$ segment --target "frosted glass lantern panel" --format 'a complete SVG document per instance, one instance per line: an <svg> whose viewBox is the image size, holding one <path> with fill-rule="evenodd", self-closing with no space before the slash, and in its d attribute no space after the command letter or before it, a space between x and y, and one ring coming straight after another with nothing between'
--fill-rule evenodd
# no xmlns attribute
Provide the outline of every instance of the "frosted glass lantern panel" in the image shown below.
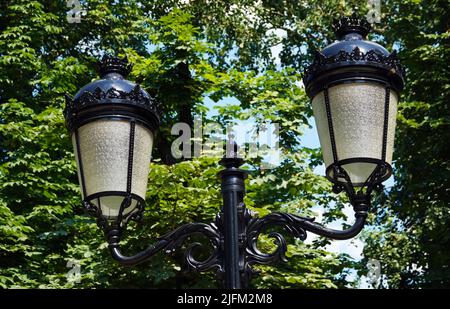
<svg viewBox="0 0 450 309"><path fill-rule="evenodd" d="M338 160L353 158L367 158L382 159L382 148L384 121L385 99L386 90L383 85L376 83L347 83L334 86L328 89L331 114L332 118ZM333 158L323 90L312 99L312 106L326 167L333 163ZM391 164L393 149L398 97L394 91L390 91L386 156L386 162ZM352 163L342 166L348 174L353 184L360 185L365 182L377 165L370 163ZM338 180L345 181L343 178Z"/></svg>
<svg viewBox="0 0 450 309"><path fill-rule="evenodd" d="M129 120L98 120L84 125L78 129L81 159L77 151L75 133L72 137L78 168L78 174L81 185L81 180L79 159L82 163L87 197L93 194L107 191L126 192L130 135L131 125ZM145 127L136 123L135 130L131 188L131 192L145 199L153 141L153 133ZM103 215L112 218L117 216L124 197L117 195L111 194L108 196L92 199L91 203L101 207ZM123 213L127 214L135 208L137 201L133 199L132 204Z"/></svg>

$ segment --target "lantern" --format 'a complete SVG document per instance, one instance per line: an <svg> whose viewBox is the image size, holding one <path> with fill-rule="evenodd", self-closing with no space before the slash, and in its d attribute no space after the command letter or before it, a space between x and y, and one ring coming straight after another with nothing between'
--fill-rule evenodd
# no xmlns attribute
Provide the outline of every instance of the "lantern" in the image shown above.
<svg viewBox="0 0 450 309"><path fill-rule="evenodd" d="M159 125L159 119L156 109L156 99L151 96L138 85L124 79L132 69L126 59L105 56L99 65L99 71L101 78L81 88L73 98L66 96L66 104L65 115L67 125L70 131L78 170L78 174L84 205L104 224L111 220L118 224L141 216L144 205L152 149L155 133Z"/></svg>
<svg viewBox="0 0 450 309"><path fill-rule="evenodd" d="M355 14L334 22L333 26L338 40L316 54L314 60L305 72L304 83L308 95L312 101L312 106L326 167L326 176L338 188L349 184L354 187L363 187L369 184L376 185L389 178L392 172L391 166L396 122L397 105L399 100L399 94L404 84L403 77L404 73L395 52L391 53L376 43L364 39L370 30L370 24L364 19L358 18Z"/></svg>

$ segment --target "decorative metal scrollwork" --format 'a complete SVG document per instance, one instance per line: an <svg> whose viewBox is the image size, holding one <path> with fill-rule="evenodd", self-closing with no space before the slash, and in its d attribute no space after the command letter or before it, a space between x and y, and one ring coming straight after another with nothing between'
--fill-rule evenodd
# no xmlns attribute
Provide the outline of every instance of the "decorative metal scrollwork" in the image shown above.
<svg viewBox="0 0 450 309"><path fill-rule="evenodd" d="M276 242L276 247L274 251L270 253L262 253L258 247L258 240L262 232L268 227L280 227L288 234L303 241L307 236L307 231L303 226L303 222L313 222L314 218L308 218L292 215L293 214L275 212L265 216L262 218L253 218L249 220L245 237L245 261L241 271L241 279L246 286L251 278L258 273L252 266L256 264L266 265L281 262L286 262L287 243L285 237L280 232L270 232L268 236L274 238Z"/></svg>
<svg viewBox="0 0 450 309"><path fill-rule="evenodd" d="M285 254L287 250L286 240L282 234L278 232L270 232L269 237L275 238L277 245L276 249L271 253L264 253L259 250L257 244L259 236L265 228L270 227L279 226L290 235L301 240L305 240L307 236L306 230L302 225L303 221L313 222L315 219L296 216L286 213L275 212L265 216L262 218L257 218L251 219L247 228L246 255L246 260L248 264L265 264L276 263L282 261L286 261Z"/></svg>
<svg viewBox="0 0 450 309"><path fill-rule="evenodd" d="M197 272L207 271L215 268L220 274L224 271L221 259L221 233L215 223L206 224L204 223L190 223L182 226L174 231L163 236L159 239L167 241L166 247L164 248L166 252L171 252L175 250L175 248L181 246L189 236L196 235L196 234L205 236L209 241L212 247L212 252L206 260L202 261L198 261L194 256L194 250L203 246L199 243L193 243L188 246L184 254L184 265L185 269Z"/></svg>
<svg viewBox="0 0 450 309"><path fill-rule="evenodd" d="M95 105L104 101L106 102L110 102L110 100L115 100L132 101L136 104L141 105L146 108L157 112L157 103L155 98L151 96L148 97L144 96L140 85L135 85L130 92L123 91L112 87L105 91L98 87L93 90L95 91L85 91L78 97L74 101L70 96L66 95L66 107L64 111L65 116L67 117L76 113L90 105Z"/></svg>
<svg viewBox="0 0 450 309"><path fill-rule="evenodd" d="M369 51L365 53L358 48L360 47L356 47L350 52L343 50L339 51L336 55L334 55L327 57L319 51L315 51L314 55L314 59L310 66L305 70L305 75L304 79L309 80L311 74L315 74L324 67L329 65L336 64L342 62L368 62L377 64L382 65L396 72L398 72L403 76L405 75L405 71L404 67L400 64L400 60L398 59L396 51L393 51L389 56L385 56L373 50L369 50Z"/></svg>

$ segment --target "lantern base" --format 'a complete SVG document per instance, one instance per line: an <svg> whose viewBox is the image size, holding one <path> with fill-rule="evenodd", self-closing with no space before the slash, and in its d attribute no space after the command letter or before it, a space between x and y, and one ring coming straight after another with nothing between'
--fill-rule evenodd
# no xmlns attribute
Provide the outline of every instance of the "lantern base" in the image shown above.
<svg viewBox="0 0 450 309"><path fill-rule="evenodd" d="M141 218L145 206L145 202L143 198L133 193L129 193L122 191L103 191L88 196L84 198L83 203L89 212L97 218L101 218L105 221L118 221L116 222L119 226L127 222L131 219L137 221Z"/></svg>
<svg viewBox="0 0 450 309"><path fill-rule="evenodd" d="M392 174L392 168L390 164L380 159L360 157L350 158L337 161L329 165L326 169L326 176L332 183L340 185L347 185L349 184L354 187L364 187L368 185L375 185L380 184L389 178ZM369 168L368 176L366 180L362 182L360 181L355 182L351 179L352 174L350 172L349 165L362 164L368 166L373 165L373 168Z"/></svg>

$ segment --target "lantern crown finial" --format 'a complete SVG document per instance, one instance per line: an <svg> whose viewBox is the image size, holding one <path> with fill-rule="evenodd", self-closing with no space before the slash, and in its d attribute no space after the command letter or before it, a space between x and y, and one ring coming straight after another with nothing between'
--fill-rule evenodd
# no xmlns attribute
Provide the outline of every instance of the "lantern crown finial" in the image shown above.
<svg viewBox="0 0 450 309"><path fill-rule="evenodd" d="M352 33L356 33L360 34L364 39L370 31L371 27L370 23L364 18L359 16L354 12L351 16L347 17L343 17L339 19L334 19L332 27L338 39L342 39L346 34Z"/></svg>
<svg viewBox="0 0 450 309"><path fill-rule="evenodd" d="M98 74L102 77L109 73L117 73L121 75L126 78L131 71L133 65L129 63L127 57L121 58L114 56L108 55L104 55L101 61L97 64L98 68Z"/></svg>

